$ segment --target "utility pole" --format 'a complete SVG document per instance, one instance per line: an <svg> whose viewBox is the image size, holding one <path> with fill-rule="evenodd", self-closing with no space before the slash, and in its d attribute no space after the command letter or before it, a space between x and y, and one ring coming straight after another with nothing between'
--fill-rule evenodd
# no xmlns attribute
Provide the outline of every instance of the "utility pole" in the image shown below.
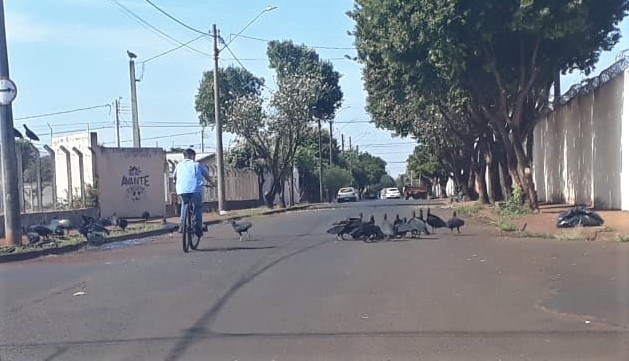
<svg viewBox="0 0 629 361"><path fill-rule="evenodd" d="M349 167L350 173L352 170L352 162L353 158L352 145L352 140L350 135L349 140Z"/></svg>
<svg viewBox="0 0 629 361"><path fill-rule="evenodd" d="M201 130L201 153L204 153L204 133L205 127L202 127Z"/></svg>
<svg viewBox="0 0 629 361"><path fill-rule="evenodd" d="M331 168L332 166L332 151L333 129L333 122L334 121L330 120L329 125L330 125L329 144L329 164Z"/></svg>
<svg viewBox="0 0 629 361"><path fill-rule="evenodd" d="M115 117L116 135L117 147L120 148L120 127L119 114L120 108L119 99L115 99Z"/></svg>
<svg viewBox="0 0 629 361"><path fill-rule="evenodd" d="M322 159L322 152L321 131L321 121L322 120L318 119L318 141L319 163L319 188L320 202L324 202L323 195L323 190Z"/></svg>
<svg viewBox="0 0 629 361"><path fill-rule="evenodd" d="M133 147L137 148L141 148L140 137L140 133L138 115L137 99L136 84L137 81L135 73L135 63L134 59L137 57L134 53L127 52L129 57L130 81L132 112L133 141Z"/></svg>
<svg viewBox="0 0 629 361"><path fill-rule="evenodd" d="M341 134L341 151L344 156L344 134Z"/></svg>
<svg viewBox="0 0 629 361"><path fill-rule="evenodd" d="M215 120L216 142L217 174L217 178L218 204L219 214L222 214L226 211L225 206L225 194L224 171L223 146L222 137L222 121L220 117L219 95L219 78L218 76L219 66L218 33L216 24L213 24L212 29L214 60L214 104Z"/></svg>
<svg viewBox="0 0 629 361"><path fill-rule="evenodd" d="M21 220L17 173L17 161L15 151L16 150L13 129L13 117L11 104L17 94L17 89L15 85L9 78L9 69L5 26L4 5L4 1L0 0L0 80L1 84L0 89L2 92L0 96L1 100L0 105L0 153L2 160L2 165L4 204L4 220L5 238L10 245L17 245L21 244Z"/></svg>

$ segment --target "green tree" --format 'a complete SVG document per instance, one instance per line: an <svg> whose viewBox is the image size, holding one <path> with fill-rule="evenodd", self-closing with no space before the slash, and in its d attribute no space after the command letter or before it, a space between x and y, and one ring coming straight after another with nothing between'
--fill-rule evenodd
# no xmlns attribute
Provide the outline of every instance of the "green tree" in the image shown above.
<svg viewBox="0 0 629 361"><path fill-rule="evenodd" d="M297 150L296 165L300 173L300 188L305 199L312 202L319 202L319 165L318 130L316 126L309 126L303 135L303 138ZM321 135L322 145L322 154L321 161L324 171L329 168L330 142L329 133L326 129L322 129ZM332 142L332 166L344 167L345 164L340 156L340 151L337 140L333 137ZM336 190L330 190L331 192Z"/></svg>
<svg viewBox="0 0 629 361"><path fill-rule="evenodd" d="M353 178L351 174L348 170L337 167L333 167L325 170L323 180L324 178L324 185L330 192L332 194L342 187L350 186L352 184Z"/></svg>
<svg viewBox="0 0 629 361"><path fill-rule="evenodd" d="M230 104L241 96L252 95L257 96L261 94L261 89L264 85L264 79L256 77L246 69L232 66L225 68L219 68L219 86L220 114L224 116L227 112ZM214 71L208 71L204 73L195 98L195 109L199 115L199 120L201 125L214 125L215 121L214 92Z"/></svg>
<svg viewBox="0 0 629 361"><path fill-rule="evenodd" d="M297 149L308 125L312 120L314 116L313 106L316 102L319 94L327 88L319 78L306 76L297 76L278 80L278 90L273 93L270 100L269 108L265 108L264 101L260 96L254 95L241 96L232 102L226 115L227 120L225 130L238 135L252 147L259 158L264 160L264 166L269 173L271 185L264 196L267 206L272 206L276 196L280 194L280 201L285 205L282 195L283 180L292 173L292 167Z"/></svg>
<svg viewBox="0 0 629 361"><path fill-rule="evenodd" d="M396 186L396 181L388 174L384 174L386 175L383 175L378 183L374 188L377 189L382 189Z"/></svg>
<svg viewBox="0 0 629 361"><path fill-rule="evenodd" d="M279 81L291 77L301 75L315 76L319 77L326 86L324 90L319 94L315 103L314 119L325 120L333 119L336 112L341 105L343 94L340 87L339 82L341 75L335 71L331 62L322 60L314 49L303 45L297 45L290 41L272 41L268 43L267 54L269 58L271 68L275 70Z"/></svg>
<svg viewBox="0 0 629 361"><path fill-rule="evenodd" d="M523 188L532 207L538 203L530 170L533 127L540 114L547 108L550 90L559 73L577 69L589 73L603 50L610 50L620 37L618 25L629 9L629 2L625 0L582 0L556 1L492 0L484 1L462 0L357 0L355 9L349 14L356 22L356 40L359 57L365 64L364 75L370 102L382 104L367 107L372 111L378 110L380 114L409 113L415 107L422 112L430 106L439 109L445 105L435 97L449 100L443 113L458 121L470 121L473 139L481 139L479 153L489 153L486 133L491 132L503 148L509 173L515 184ZM411 130L414 126L412 121L404 125Z"/></svg>
<svg viewBox="0 0 629 361"><path fill-rule="evenodd" d="M386 162L381 158L374 156L367 152L360 152L354 149L345 152L345 161L350 169L355 183L361 193L367 186L374 186L378 184L383 175L387 174L386 171Z"/></svg>

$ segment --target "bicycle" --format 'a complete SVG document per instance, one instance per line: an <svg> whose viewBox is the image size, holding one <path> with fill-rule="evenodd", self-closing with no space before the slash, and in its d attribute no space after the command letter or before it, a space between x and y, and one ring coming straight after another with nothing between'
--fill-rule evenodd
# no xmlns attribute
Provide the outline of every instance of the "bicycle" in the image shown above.
<svg viewBox="0 0 629 361"><path fill-rule="evenodd" d="M186 254L190 249L197 250L201 237L196 235L195 205L190 199L184 200L182 196L182 202L187 205L185 215L184 213L183 221L181 225L182 229L182 240L183 250Z"/></svg>

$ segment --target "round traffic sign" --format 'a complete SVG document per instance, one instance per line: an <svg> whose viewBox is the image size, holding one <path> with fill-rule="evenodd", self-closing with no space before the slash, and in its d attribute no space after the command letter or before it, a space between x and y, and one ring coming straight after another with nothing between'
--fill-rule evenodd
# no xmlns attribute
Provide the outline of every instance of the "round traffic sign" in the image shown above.
<svg viewBox="0 0 629 361"><path fill-rule="evenodd" d="M16 97L17 93L17 88L15 83L11 79L7 78L0 78L0 105L7 105L11 104Z"/></svg>

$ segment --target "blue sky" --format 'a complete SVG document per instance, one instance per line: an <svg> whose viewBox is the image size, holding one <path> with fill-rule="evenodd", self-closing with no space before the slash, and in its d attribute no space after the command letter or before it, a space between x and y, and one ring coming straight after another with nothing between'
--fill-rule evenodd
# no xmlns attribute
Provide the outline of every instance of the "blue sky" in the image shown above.
<svg viewBox="0 0 629 361"><path fill-rule="evenodd" d="M142 0L5 0L6 19L11 77L18 85L18 96L13 105L16 128L24 123L41 135L43 143L50 143L50 125L55 134L89 129L98 132L99 142L115 147L114 111L106 107L43 118L17 119L28 116L114 103L116 97L122 97L122 146L132 146L132 141L127 48L138 55L137 76L143 79L137 84L142 146L194 146L200 150L201 136L194 106L194 97L203 72L212 67L210 38L203 38L189 44L204 54L183 48L141 65L142 61L180 45L137 21L121 10L114 2L118 2L156 28L183 43L199 36L167 18ZM346 146L350 135L355 146L387 160L389 172L395 176L406 171L404 162L413 149L413 140L392 137L390 133L363 122L370 119L364 110L365 99L359 65L344 58L345 54L356 55L352 49L353 39L346 33L353 28L353 23L344 13L353 7L353 0L331 0L309 1L283 0L176 1L172 0L152 0L155 4L195 28L207 30L216 22L224 39L237 32L270 4L278 7L260 16L242 35L264 39L290 40L316 47L321 57L330 60L342 75L341 84L345 97L343 107L336 117L335 135L345 134ZM229 45L232 51L250 71L272 83L274 74L268 67L265 42L246 38L237 38ZM629 48L629 41L623 38L613 51L602 57L599 70L610 65L620 50ZM238 65L232 54L225 50L221 53L220 66ZM563 91L583 77L579 73L562 79ZM214 133L209 129L205 135L206 151L212 151L215 143ZM229 146L232 137L224 137L225 148Z"/></svg>

